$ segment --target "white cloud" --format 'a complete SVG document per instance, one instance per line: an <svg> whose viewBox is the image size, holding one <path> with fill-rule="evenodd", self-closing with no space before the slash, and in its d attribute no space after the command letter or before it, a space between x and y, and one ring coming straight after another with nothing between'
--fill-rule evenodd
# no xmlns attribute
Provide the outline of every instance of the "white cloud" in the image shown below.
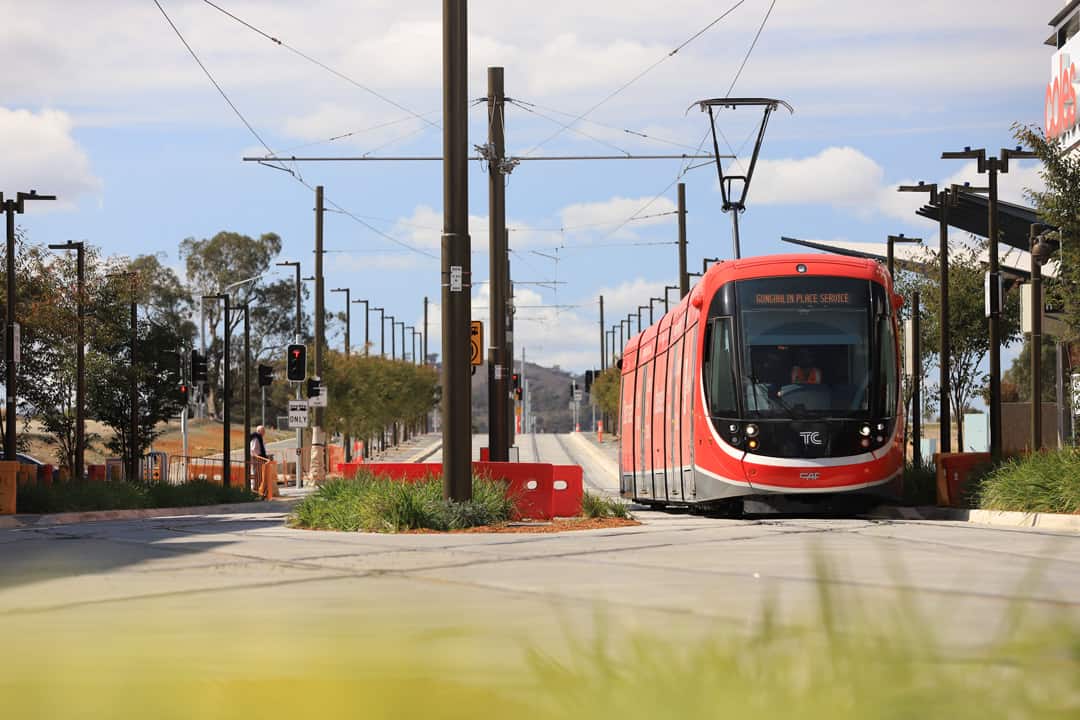
<svg viewBox="0 0 1080 720"><path fill-rule="evenodd" d="M25 110L12 110L0 106L0 186L9 192L35 190L43 194L57 195L58 201L46 205L63 208L73 208L78 197L102 191L102 181L92 173L89 157L72 135L72 122L70 116L60 111L46 110L36 113Z"/></svg>
<svg viewBox="0 0 1080 720"><path fill-rule="evenodd" d="M899 185L916 185L917 181L909 179L893 181L886 180L884 168L869 156L852 147L830 147L809 158L759 161L748 200L756 204L793 205L825 205L853 212L861 216L876 213L900 220L915 222L915 211L928 201L928 195L921 193L899 193ZM1031 162L1019 163L1013 162L1008 174L999 175L999 198L1004 201L1027 204L1025 193L1028 189L1041 190L1044 186L1037 165ZM977 187L986 185L986 175L978 175L976 162L969 162L938 184L940 188L968 182Z"/></svg>

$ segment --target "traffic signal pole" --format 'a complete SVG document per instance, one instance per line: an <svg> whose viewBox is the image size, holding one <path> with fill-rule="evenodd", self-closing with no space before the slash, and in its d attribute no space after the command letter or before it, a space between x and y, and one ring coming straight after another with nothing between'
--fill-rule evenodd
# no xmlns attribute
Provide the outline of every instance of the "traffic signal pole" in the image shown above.
<svg viewBox="0 0 1080 720"><path fill-rule="evenodd" d="M461 502L471 499L471 400L470 325L471 273L468 222L468 98L467 65L468 61L467 0L443 0L443 157L444 223L441 252L443 386L442 403L443 466L444 498Z"/></svg>
<svg viewBox="0 0 1080 720"><path fill-rule="evenodd" d="M504 124L505 114L504 72L502 67L488 67L488 141L489 201L490 219L489 223L490 307L490 345L488 349L488 375L489 405L488 444L491 461L504 462L509 461L508 424L509 393L507 386L508 365L505 354L506 342L507 284L505 256L507 252L506 241L506 208L505 129Z"/></svg>
<svg viewBox="0 0 1080 720"><path fill-rule="evenodd" d="M323 260L324 189L320 184L316 188L315 227L315 304L314 375L321 381L323 366L323 350L325 342L325 322ZM316 407L313 416L312 441L312 460L311 473L313 481L318 485L325 480L326 467L325 442L323 426L324 422L324 411L322 407Z"/></svg>
<svg viewBox="0 0 1080 720"><path fill-rule="evenodd" d="M245 487L251 490L251 458L250 447L251 425L250 390L250 329L249 306L246 302L241 307L244 313L244 354L243 377L244 394L243 403L244 425L244 457Z"/></svg>

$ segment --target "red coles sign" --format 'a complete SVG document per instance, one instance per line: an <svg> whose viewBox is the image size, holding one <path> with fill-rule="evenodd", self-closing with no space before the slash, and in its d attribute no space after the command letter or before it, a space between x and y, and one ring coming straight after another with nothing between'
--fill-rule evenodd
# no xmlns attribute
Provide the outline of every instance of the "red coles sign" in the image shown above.
<svg viewBox="0 0 1080 720"><path fill-rule="evenodd" d="M1046 89L1045 126L1046 134L1049 139L1055 139L1072 130L1077 124L1077 96L1075 84L1077 80L1077 70L1068 53L1063 50L1056 55L1057 64L1053 71L1054 76Z"/></svg>

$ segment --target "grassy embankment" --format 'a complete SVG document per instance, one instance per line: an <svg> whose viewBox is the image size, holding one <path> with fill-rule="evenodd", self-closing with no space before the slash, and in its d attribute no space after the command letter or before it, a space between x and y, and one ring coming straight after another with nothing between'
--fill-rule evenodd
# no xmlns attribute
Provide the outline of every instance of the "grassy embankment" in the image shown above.
<svg viewBox="0 0 1080 720"><path fill-rule="evenodd" d="M1070 448L1059 451L1047 451L1009 460L983 475L973 486L970 493L974 506L984 509L1029 512L1064 513L1073 514L1080 513L1080 449Z"/></svg>

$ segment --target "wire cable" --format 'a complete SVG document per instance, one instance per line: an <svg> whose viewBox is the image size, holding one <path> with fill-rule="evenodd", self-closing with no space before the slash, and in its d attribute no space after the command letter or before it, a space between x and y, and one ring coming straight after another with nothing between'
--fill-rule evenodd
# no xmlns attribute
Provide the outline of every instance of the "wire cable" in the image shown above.
<svg viewBox="0 0 1080 720"><path fill-rule="evenodd" d="M741 75L755 47L776 4L776 0L772 0L767 12L755 35L755 36L734 78L724 97L729 97Z"/></svg>
<svg viewBox="0 0 1080 720"><path fill-rule="evenodd" d="M557 137L563 132L579 122L634 84L707 32L747 1L745 0L738 0L731 7L704 27L692 35L679 45L620 86L568 123L562 124L560 129L530 149L525 155L530 155L541 147Z"/></svg>
<svg viewBox="0 0 1080 720"><path fill-rule="evenodd" d="M317 66L350 84L403 111L433 127L441 129L441 125L431 121L422 115L374 89L358 81L346 74L309 55L237 16L211 0L202 0L206 4L247 28L307 61Z"/></svg>

